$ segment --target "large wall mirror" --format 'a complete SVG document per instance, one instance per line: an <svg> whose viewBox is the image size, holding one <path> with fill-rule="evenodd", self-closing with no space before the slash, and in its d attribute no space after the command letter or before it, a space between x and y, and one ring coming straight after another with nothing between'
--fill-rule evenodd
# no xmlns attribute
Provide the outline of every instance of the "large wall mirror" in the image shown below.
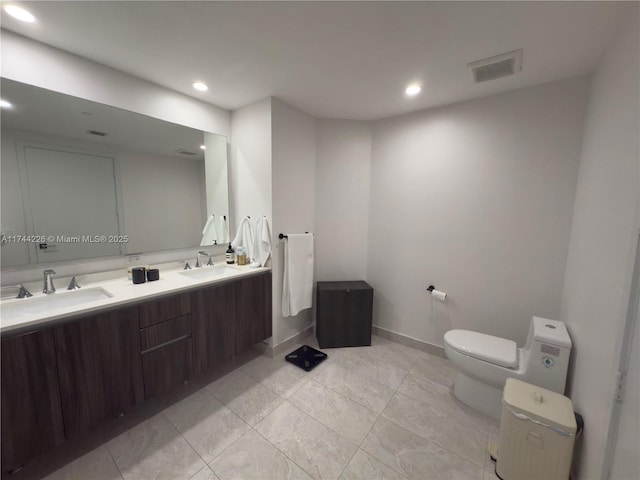
<svg viewBox="0 0 640 480"><path fill-rule="evenodd" d="M3 268L34 264L143 253L155 251L225 244L228 240L229 220L226 137L199 131L142 115L2 78L1 83L2 98L12 105L1 110L1 260Z"/></svg>

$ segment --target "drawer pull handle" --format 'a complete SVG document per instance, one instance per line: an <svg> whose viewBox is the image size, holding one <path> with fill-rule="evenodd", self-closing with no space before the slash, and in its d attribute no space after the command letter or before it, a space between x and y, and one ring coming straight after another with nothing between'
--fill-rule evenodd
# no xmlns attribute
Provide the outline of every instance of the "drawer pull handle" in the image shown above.
<svg viewBox="0 0 640 480"><path fill-rule="evenodd" d="M350 293L351 291L352 290L348 289L347 288L346 293Z"/></svg>
<svg viewBox="0 0 640 480"><path fill-rule="evenodd" d="M191 334L187 334L182 336L181 336L168 341L142 351L141 354L144 355L165 347L172 344L182 341L191 337Z"/></svg>

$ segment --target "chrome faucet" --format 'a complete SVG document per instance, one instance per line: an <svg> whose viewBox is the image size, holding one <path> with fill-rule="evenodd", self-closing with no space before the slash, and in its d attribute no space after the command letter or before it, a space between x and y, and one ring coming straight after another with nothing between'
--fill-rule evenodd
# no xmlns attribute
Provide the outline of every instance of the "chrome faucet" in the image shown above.
<svg viewBox="0 0 640 480"><path fill-rule="evenodd" d="M15 285L10 285L2 286L1 289L3 292L1 296L3 298L9 298L9 295L13 296L15 294L15 298L22 299L31 297L32 295L24 286L23 284L17 284ZM5 294L4 291L8 291L10 288L12 291L11 293Z"/></svg>
<svg viewBox="0 0 640 480"><path fill-rule="evenodd" d="M46 269L48 270L44 270L44 280L43 293L48 295L53 293L56 291L55 287L53 283L53 275L57 273L55 271L51 269Z"/></svg>
<svg viewBox="0 0 640 480"><path fill-rule="evenodd" d="M213 264L211 260L211 257L207 252L203 251L199 251L197 254L195 266L197 268L201 268L202 266L202 264L200 262L200 256L209 256L209 262L207 263L207 267L208 266L214 265Z"/></svg>

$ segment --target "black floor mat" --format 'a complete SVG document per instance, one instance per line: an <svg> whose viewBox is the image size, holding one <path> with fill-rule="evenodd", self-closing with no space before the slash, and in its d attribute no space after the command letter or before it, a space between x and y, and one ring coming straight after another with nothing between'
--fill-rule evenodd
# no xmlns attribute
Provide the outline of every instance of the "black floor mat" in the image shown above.
<svg viewBox="0 0 640 480"><path fill-rule="evenodd" d="M306 344L285 356L286 361L290 362L306 371L310 371L329 356L328 355L307 345Z"/></svg>

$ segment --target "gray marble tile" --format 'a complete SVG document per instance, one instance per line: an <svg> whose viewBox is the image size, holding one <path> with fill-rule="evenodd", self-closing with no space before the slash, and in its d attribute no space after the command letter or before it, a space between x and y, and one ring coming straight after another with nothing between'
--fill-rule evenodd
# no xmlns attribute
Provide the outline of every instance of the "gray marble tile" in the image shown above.
<svg viewBox="0 0 640 480"><path fill-rule="evenodd" d="M427 403L456 417L469 422L484 430L488 433L495 433L498 429L499 424L495 420L476 411L465 405L454 397L452 387L448 387L444 385L410 373L405 379L399 388L398 392L422 402Z"/></svg>
<svg viewBox="0 0 640 480"><path fill-rule="evenodd" d="M211 392L222 402L230 408L235 413L248 423L253 426L260 422L264 417L284 401L281 397L265 387L252 378L239 371L234 371L206 387Z"/></svg>
<svg viewBox="0 0 640 480"><path fill-rule="evenodd" d="M378 414L313 380L307 383L288 399L291 403L341 435L356 444L360 444L374 423L377 418Z"/></svg>
<svg viewBox="0 0 640 480"><path fill-rule="evenodd" d="M359 449L345 469L338 480L407 480L406 476L383 463L360 449Z"/></svg>
<svg viewBox="0 0 640 480"><path fill-rule="evenodd" d="M421 352L415 349L397 343L389 342L388 343L374 344L371 348L368 353L372 358L373 363L380 363L393 366L406 371L409 371L416 360L420 356Z"/></svg>
<svg viewBox="0 0 640 480"><path fill-rule="evenodd" d="M258 433L252 429L235 442L209 464L221 480L234 480L238 479L247 480L312 480L310 476Z"/></svg>
<svg viewBox="0 0 640 480"><path fill-rule="evenodd" d="M208 463L250 428L244 421L218 400L205 388L166 409L163 413L204 460Z"/></svg>
<svg viewBox="0 0 640 480"><path fill-rule="evenodd" d="M453 365L446 359L427 354L425 354L418 357L409 372L415 377L424 379L441 384L448 387L453 385L457 371Z"/></svg>
<svg viewBox="0 0 640 480"><path fill-rule="evenodd" d="M483 476L483 468L461 456L451 452L408 430L384 418L380 417L361 445L363 450L384 463L400 471L413 480L435 479L442 480L481 480Z"/></svg>
<svg viewBox="0 0 640 480"><path fill-rule="evenodd" d="M391 400L383 412L382 416L450 451L455 452L482 467L484 463L488 433L473 424L460 419L426 403L421 402L398 392Z"/></svg>
<svg viewBox="0 0 640 480"><path fill-rule="evenodd" d="M83 480L87 479L98 480L122 480L122 477L106 446L101 446L53 473L45 478L45 480Z"/></svg>
<svg viewBox="0 0 640 480"><path fill-rule="evenodd" d="M358 403L377 413L381 413L395 392L395 390L383 384L352 371L342 367L339 362L327 366L314 377L315 380Z"/></svg>
<svg viewBox="0 0 640 480"><path fill-rule="evenodd" d="M385 363L381 358L376 357L375 353L365 349L373 347L361 347L358 349L352 349L343 353L340 358L338 364L342 367L347 369L362 377L370 379L383 384L394 390L399 387L408 371L394 365Z"/></svg>
<svg viewBox="0 0 640 480"><path fill-rule="evenodd" d="M206 466L200 457L164 416L157 415L108 442L107 446L122 475L125 480L175 480L182 479L186 480Z"/></svg>
<svg viewBox="0 0 640 480"><path fill-rule="evenodd" d="M190 480L220 480L211 469L207 466L204 468L193 476L192 476Z"/></svg>
<svg viewBox="0 0 640 480"><path fill-rule="evenodd" d="M299 409L287 401L279 406L255 427L257 431L315 479L337 479L357 449L356 445L349 441Z"/></svg>
<svg viewBox="0 0 640 480"><path fill-rule="evenodd" d="M287 362L282 358L271 358L264 356L260 356L239 369L247 375L271 390L278 395L284 398L288 398L299 388L311 379L311 375L307 372Z"/></svg>

